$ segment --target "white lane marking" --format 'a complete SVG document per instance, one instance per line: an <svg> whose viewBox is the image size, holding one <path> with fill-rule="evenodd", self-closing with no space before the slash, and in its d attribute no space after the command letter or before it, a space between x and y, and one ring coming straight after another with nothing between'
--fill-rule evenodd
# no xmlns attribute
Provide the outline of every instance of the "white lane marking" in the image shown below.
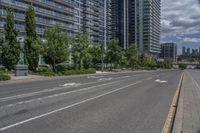
<svg viewBox="0 0 200 133"><path fill-rule="evenodd" d="M105 76L88 76L89 80L90 78L94 79L99 78L103 78Z"/></svg>
<svg viewBox="0 0 200 133"><path fill-rule="evenodd" d="M162 80L164 81L160 81L160 83L167 83L169 81Z"/></svg>
<svg viewBox="0 0 200 133"><path fill-rule="evenodd" d="M163 80L158 79L156 80L155 81L155 82L162 83L167 83L169 81Z"/></svg>
<svg viewBox="0 0 200 133"><path fill-rule="evenodd" d="M101 78L97 80L101 81L112 80L112 77L108 77L110 78Z"/></svg>
<svg viewBox="0 0 200 133"><path fill-rule="evenodd" d="M45 97L33 99L26 101L22 101L12 104L7 105L5 106L1 106L0 109L2 109L6 107L8 108L9 107L13 107L18 105L25 104L37 101L46 100L44 99L52 98L65 95L78 92L89 90L94 88L103 86L113 84L118 82L120 81L113 81L115 82L111 82L104 84L98 85L85 88L84 88L77 90L65 92L52 95L47 96ZM121 81L123 81L122 79Z"/></svg>
<svg viewBox="0 0 200 133"><path fill-rule="evenodd" d="M137 84L141 83L143 81L140 81L136 82L132 84L130 84L126 86L116 89L100 95L90 98L87 99L76 103L72 104L56 110L54 110L50 112L45 113L31 118L18 122L14 124L12 124L8 126L0 128L0 131L4 131L11 128L21 125L34 120L50 115L64 110L68 109L72 107L77 106L84 103L97 99L110 94L124 89Z"/></svg>
<svg viewBox="0 0 200 133"><path fill-rule="evenodd" d="M155 82L160 82L160 79L156 79L158 80L155 80Z"/></svg>
<svg viewBox="0 0 200 133"><path fill-rule="evenodd" d="M130 77L132 76L123 76L126 78ZM138 75L133 75L136 76Z"/></svg>
<svg viewBox="0 0 200 133"><path fill-rule="evenodd" d="M79 83L67 83L63 85L60 85L66 87L71 86L75 86L76 87L82 85Z"/></svg>
<svg viewBox="0 0 200 133"><path fill-rule="evenodd" d="M58 89L58 87L51 89L47 89L40 91L28 93L23 94L19 95L12 96L1 98L0 97L0 102L11 100L22 98L29 97L30 96L34 96L39 94L53 91L66 89L67 87L71 87L73 86L68 86L66 87L62 88L64 87L59 87ZM102 81L98 81L92 82L81 84L82 85L90 85L91 84L104 82L104 80ZM120 79L127 78L127 76L123 76L125 77L112 78L115 79Z"/></svg>

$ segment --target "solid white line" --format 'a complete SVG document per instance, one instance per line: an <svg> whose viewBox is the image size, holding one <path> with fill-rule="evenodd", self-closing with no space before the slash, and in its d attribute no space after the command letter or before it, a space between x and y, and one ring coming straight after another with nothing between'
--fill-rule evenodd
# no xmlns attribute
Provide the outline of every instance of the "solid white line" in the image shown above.
<svg viewBox="0 0 200 133"><path fill-rule="evenodd" d="M51 89L47 89L40 91L28 93L23 94L19 95L12 96L1 98L0 97L0 102L4 102L5 101L17 99L22 98L33 96L37 95L38 94L49 92L54 91L61 90L72 87L74 86L67 86L69 87L65 86L67 87L61 87L57 88L59 87ZM105 82L107 80L101 80L103 81L98 81L92 82L81 84L82 85L87 85L97 83ZM122 77L115 78L112 80L116 79L120 79L127 78L127 76Z"/></svg>
<svg viewBox="0 0 200 133"><path fill-rule="evenodd" d="M8 126L1 128L0 127L0 131L4 131L11 128L18 126L31 121L47 116L61 111L68 109L72 107L77 106L84 103L94 100L99 98L110 94L124 89L131 86L141 83L143 81L139 81L137 82L136 82L132 84L130 84L126 86L116 89L100 95L84 100L80 102L75 103L65 107L49 112L48 112L44 114L40 115L24 120Z"/></svg>

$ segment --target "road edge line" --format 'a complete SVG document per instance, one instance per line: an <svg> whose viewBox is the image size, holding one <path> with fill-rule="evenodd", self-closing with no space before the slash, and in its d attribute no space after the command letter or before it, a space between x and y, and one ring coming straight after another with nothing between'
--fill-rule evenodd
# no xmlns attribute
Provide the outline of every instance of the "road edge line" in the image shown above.
<svg viewBox="0 0 200 133"><path fill-rule="evenodd" d="M169 111L165 122L162 130L162 133L171 133L173 127L173 123L174 121L177 108L178 102L180 95L181 87L183 82L184 74L185 73L182 73L178 86L174 95L172 103L171 103Z"/></svg>

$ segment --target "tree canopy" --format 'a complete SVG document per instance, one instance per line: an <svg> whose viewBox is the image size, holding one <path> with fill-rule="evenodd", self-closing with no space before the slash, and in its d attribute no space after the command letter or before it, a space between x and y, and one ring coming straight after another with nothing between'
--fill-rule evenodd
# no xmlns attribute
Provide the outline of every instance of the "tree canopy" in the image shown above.
<svg viewBox="0 0 200 133"><path fill-rule="evenodd" d="M62 32L61 27L61 26L57 24L52 27L47 28L44 33L46 40L43 44L43 55L45 62L51 65L53 69L53 71L56 71L55 67L57 63L58 64L68 60L69 54L69 48L70 40L66 33Z"/></svg>
<svg viewBox="0 0 200 133"><path fill-rule="evenodd" d="M20 51L20 47L18 41L17 42L18 31L15 26L14 23L14 17L13 10L10 8L8 8L7 11L7 20L4 26L4 31L5 41L2 47L2 62L5 67L9 70L14 69L17 64L19 60Z"/></svg>
<svg viewBox="0 0 200 133"><path fill-rule="evenodd" d="M35 12L32 6L30 6L27 10L26 12L25 23L26 36L24 50L25 48L25 53L26 57L29 67L30 70L35 71L36 71L37 65L38 67L40 48L41 50L40 43L41 43L37 35L36 29Z"/></svg>

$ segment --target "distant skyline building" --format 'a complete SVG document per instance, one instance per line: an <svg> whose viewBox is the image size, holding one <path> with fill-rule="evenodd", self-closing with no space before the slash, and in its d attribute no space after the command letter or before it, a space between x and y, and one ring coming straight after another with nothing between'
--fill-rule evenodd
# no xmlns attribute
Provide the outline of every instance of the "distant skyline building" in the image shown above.
<svg viewBox="0 0 200 133"><path fill-rule="evenodd" d="M129 44L136 43L139 49L142 54L148 53L149 54L159 54L161 49L160 42L160 32L161 10L161 0L114 0L111 2L112 8L111 6L112 14L112 32L113 38L118 38L123 48L127 48Z"/></svg>
<svg viewBox="0 0 200 133"><path fill-rule="evenodd" d="M162 44L161 45L161 52L160 57L166 60L167 59L171 60L173 62L177 62L177 44L173 43L164 43Z"/></svg>
<svg viewBox="0 0 200 133"><path fill-rule="evenodd" d="M187 48L187 55L190 55L191 51L190 52L190 48Z"/></svg>
<svg viewBox="0 0 200 133"><path fill-rule="evenodd" d="M187 50L187 51L184 52L184 48L186 50L186 49L185 45L183 48L182 46L182 55L187 56L196 56L200 55L200 48L194 48L192 49L188 47Z"/></svg>
<svg viewBox="0 0 200 133"><path fill-rule="evenodd" d="M199 57L200 55L200 46L199 48Z"/></svg>
<svg viewBox="0 0 200 133"><path fill-rule="evenodd" d="M186 47L182 47L182 55L185 55L186 53Z"/></svg>
<svg viewBox="0 0 200 133"><path fill-rule="evenodd" d="M74 36L77 32L82 31L88 33L90 41L101 44L105 43L111 35L110 30L108 27L111 15L110 5L111 0L0 0L0 10L2 18L0 21L0 28L4 28L3 27L6 21L6 8L10 7L13 9L15 18L15 24L16 28L20 30L19 36L23 37L26 35L25 30L25 11L31 4L34 8L36 13L36 25L37 23L36 29L38 34L42 37L45 29L46 28L53 25L58 24L62 25L62 30L69 34L67 35Z"/></svg>

